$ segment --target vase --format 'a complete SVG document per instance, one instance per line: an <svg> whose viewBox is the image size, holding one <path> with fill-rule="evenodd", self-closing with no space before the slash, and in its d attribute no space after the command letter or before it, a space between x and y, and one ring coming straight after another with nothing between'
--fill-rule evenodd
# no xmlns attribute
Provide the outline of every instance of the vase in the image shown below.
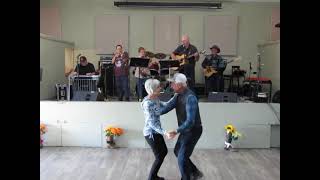
<svg viewBox="0 0 320 180"><path fill-rule="evenodd" d="M115 147L114 136L112 135L110 136L106 136L107 147L110 148L115 148L116 146Z"/></svg>

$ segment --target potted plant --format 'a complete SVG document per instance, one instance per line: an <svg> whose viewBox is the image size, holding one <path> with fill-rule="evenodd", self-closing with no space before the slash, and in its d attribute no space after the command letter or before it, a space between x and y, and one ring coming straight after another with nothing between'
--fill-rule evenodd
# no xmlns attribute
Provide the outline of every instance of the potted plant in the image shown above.
<svg viewBox="0 0 320 180"><path fill-rule="evenodd" d="M47 128L45 124L41 123L40 124L40 148L43 148L43 142L42 135L46 133L47 132Z"/></svg>
<svg viewBox="0 0 320 180"><path fill-rule="evenodd" d="M114 139L117 136L121 136L124 132L122 128L109 126L107 127L106 127L104 131L105 131L106 141L108 145L106 146L109 148L116 148L116 145Z"/></svg>

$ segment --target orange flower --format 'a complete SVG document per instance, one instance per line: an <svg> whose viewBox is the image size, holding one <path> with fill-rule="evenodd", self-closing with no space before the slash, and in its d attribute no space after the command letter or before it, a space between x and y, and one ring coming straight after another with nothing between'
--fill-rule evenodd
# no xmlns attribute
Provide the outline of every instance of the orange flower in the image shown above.
<svg viewBox="0 0 320 180"><path fill-rule="evenodd" d="M118 135L119 135L119 129L118 128L114 128L115 133L113 134Z"/></svg>
<svg viewBox="0 0 320 180"><path fill-rule="evenodd" d="M123 134L123 129L121 128L109 126L107 126L104 130L106 134L106 136L115 135L115 136L119 136Z"/></svg>
<svg viewBox="0 0 320 180"><path fill-rule="evenodd" d="M116 129L114 128L113 128L110 130L112 134L116 135L117 133Z"/></svg>
<svg viewBox="0 0 320 180"><path fill-rule="evenodd" d="M122 128L118 128L118 134L121 135L124 133L123 129Z"/></svg>
<svg viewBox="0 0 320 180"><path fill-rule="evenodd" d="M119 136L123 134L123 130L121 128L117 128L117 132L118 136Z"/></svg>
<svg viewBox="0 0 320 180"><path fill-rule="evenodd" d="M47 128L46 125L41 123L40 126L40 133L43 134L47 132Z"/></svg>

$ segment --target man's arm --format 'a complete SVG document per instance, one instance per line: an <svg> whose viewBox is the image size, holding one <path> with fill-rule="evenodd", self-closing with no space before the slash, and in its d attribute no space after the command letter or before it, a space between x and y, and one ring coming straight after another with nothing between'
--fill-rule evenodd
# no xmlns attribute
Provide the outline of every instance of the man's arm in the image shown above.
<svg viewBox="0 0 320 180"><path fill-rule="evenodd" d="M90 72L93 76L96 72L96 71L94 66L91 62L90 65Z"/></svg>
<svg viewBox="0 0 320 180"><path fill-rule="evenodd" d="M117 55L118 54L115 54L112 59L112 64L115 64L115 59Z"/></svg>
<svg viewBox="0 0 320 180"><path fill-rule="evenodd" d="M167 113L172 110L172 109L176 107L177 99L178 94L175 94L168 102L164 102L160 101L160 114L162 115Z"/></svg>
<svg viewBox="0 0 320 180"><path fill-rule="evenodd" d="M204 69L209 65L208 62L207 56L203 61L201 65L203 69L204 67Z"/></svg>
<svg viewBox="0 0 320 180"><path fill-rule="evenodd" d="M124 65L127 66L129 65L129 54L126 52L124 52L123 55Z"/></svg>
<svg viewBox="0 0 320 180"><path fill-rule="evenodd" d="M217 60L219 63L218 65L217 63L217 67L218 71L224 71L226 67L222 66L223 64L224 63L225 63L222 57L220 55Z"/></svg>
<svg viewBox="0 0 320 180"><path fill-rule="evenodd" d="M194 53L195 61L197 62L198 61L200 56L199 55L197 48L194 46Z"/></svg>
<svg viewBox="0 0 320 180"><path fill-rule="evenodd" d="M186 119L182 125L180 125L176 131L177 133L181 133L186 131L190 129L194 126L195 122L195 117L198 106L198 102L196 97L193 95L189 95L187 99L186 108Z"/></svg>
<svg viewBox="0 0 320 180"><path fill-rule="evenodd" d="M66 74L65 72L65 77L67 77L72 74L74 74L75 70L74 72L74 69L70 69Z"/></svg>

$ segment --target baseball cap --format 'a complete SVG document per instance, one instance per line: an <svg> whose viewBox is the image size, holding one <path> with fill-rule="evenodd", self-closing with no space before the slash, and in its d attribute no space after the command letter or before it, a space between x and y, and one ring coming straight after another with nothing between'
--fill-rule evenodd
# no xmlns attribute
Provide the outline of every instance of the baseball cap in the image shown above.
<svg viewBox="0 0 320 180"><path fill-rule="evenodd" d="M177 83L181 83L186 84L187 83L187 79L185 75L181 73L176 73L172 78L168 79L167 80L167 81Z"/></svg>

